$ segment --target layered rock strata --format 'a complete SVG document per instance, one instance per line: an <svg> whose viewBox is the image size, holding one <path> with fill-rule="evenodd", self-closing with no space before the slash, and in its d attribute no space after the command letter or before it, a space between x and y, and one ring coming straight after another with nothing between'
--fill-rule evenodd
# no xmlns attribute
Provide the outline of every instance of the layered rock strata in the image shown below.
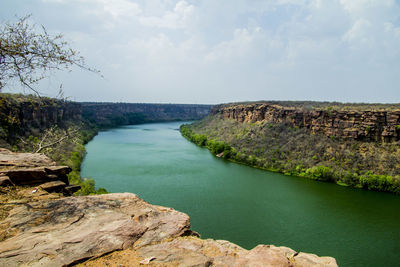
<svg viewBox="0 0 400 267"><path fill-rule="evenodd" d="M56 163L43 154L35 153L15 153L6 149L0 148L0 186L16 185L23 186L29 185L30 186L41 186L41 188L49 192L61 192L66 195L70 195L80 189L80 186L69 185L67 174L71 172L71 168L67 166L56 166Z"/></svg>
<svg viewBox="0 0 400 267"><path fill-rule="evenodd" d="M275 103L253 103L249 104L235 104L215 106L211 111L210 115L220 115L224 118L229 119L233 119L239 122L248 122L252 123L256 122L289 123L295 127L304 127L311 130L314 133L320 133L330 137L334 137L364 141L376 141L389 142L399 140L400 136L400 109L387 111L360 110L348 111L321 109L305 109L280 105Z"/></svg>
<svg viewBox="0 0 400 267"><path fill-rule="evenodd" d="M6 94L0 94L0 139L4 139L9 141L17 136L21 136L34 135L41 131L57 125L61 127L70 121L77 122L81 121L82 117L82 112L81 105L78 103L48 98Z"/></svg>

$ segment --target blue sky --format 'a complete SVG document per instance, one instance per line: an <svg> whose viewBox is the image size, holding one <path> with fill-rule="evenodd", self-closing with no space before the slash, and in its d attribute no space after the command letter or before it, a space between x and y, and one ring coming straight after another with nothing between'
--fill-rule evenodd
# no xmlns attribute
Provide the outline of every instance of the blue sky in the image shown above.
<svg viewBox="0 0 400 267"><path fill-rule="evenodd" d="M312 1L292 0L188 0L184 1L166 0L1 0L0 17L3 22L15 20L15 15L22 16L31 13L33 22L44 25L51 33L63 33L67 41L85 57L88 64L101 70L105 78L101 78L93 74L77 70L55 74L38 87L44 95L55 96L61 82L66 96L73 100L90 101L154 102L171 103L218 103L255 100L314 100L352 102L400 102L400 3L394 0L316 0ZM16 93L19 88L9 88Z"/></svg>

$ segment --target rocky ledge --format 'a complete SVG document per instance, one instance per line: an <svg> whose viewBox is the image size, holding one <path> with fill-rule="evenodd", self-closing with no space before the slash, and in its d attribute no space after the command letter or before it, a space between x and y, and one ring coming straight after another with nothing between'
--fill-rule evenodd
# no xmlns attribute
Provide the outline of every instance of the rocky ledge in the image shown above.
<svg viewBox="0 0 400 267"><path fill-rule="evenodd" d="M7 186L11 185L24 186L28 185L31 186L39 186L48 192L57 192L62 193L67 196L71 195L80 189L80 186L74 185L69 185L67 174L71 172L71 168L67 166L56 166L56 163L43 154L35 153L15 153L3 148L0 148L0 186Z"/></svg>
<svg viewBox="0 0 400 267"><path fill-rule="evenodd" d="M37 187L30 185L15 185L15 181L21 181L23 176L28 174L29 180L36 175L23 171L11 176L12 185L0 187L0 266L69 266L73 265L90 266L267 266L337 266L335 259L330 257L319 257L313 254L297 252L289 248L269 245L259 245L251 250L247 250L227 241L207 239L200 239L198 234L191 230L189 216L173 209L149 204L134 194L128 193L109 194L92 196L74 196L66 197L57 192L49 193L41 186ZM53 175L52 171L48 174L45 169L55 165L44 156L28 154L23 155L6 151L8 164L3 156L2 164L8 166L7 170L22 168L43 168L42 177ZM31 166L27 158L37 161L38 166ZM39 166L46 161L46 167ZM28 166L22 167L24 161Z"/></svg>

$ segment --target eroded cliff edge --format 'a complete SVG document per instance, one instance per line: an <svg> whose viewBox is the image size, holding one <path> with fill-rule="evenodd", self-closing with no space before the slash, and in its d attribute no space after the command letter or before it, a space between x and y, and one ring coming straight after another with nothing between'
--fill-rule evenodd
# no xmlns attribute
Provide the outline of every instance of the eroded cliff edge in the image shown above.
<svg viewBox="0 0 400 267"><path fill-rule="evenodd" d="M400 194L400 104L347 104L323 102L272 102L242 103L236 103L214 106L209 116L201 121L181 126L181 133L187 138L197 144L208 148L213 154L226 159L259 168L295 176L305 177L317 180L333 182L337 184L372 190L389 192Z"/></svg>
<svg viewBox="0 0 400 267"><path fill-rule="evenodd" d="M77 265L90 266L139 266L143 265L156 266L325 266L337 266L335 259L330 257L319 257L313 254L297 252L289 248L269 245L260 245L251 250L246 250L227 241L207 239L200 239L197 234L191 230L189 216L169 208L149 204L134 194L128 193L110 194L91 196L66 197L56 192L50 193L43 189L41 180L33 181L29 170L16 176L9 177L12 184L4 184L0 189L0 208L4 216L0 219L0 266L64 266ZM51 164L51 160L42 155L13 153L2 150L3 154L7 155L6 159L0 157L2 164L0 171L4 173L19 166L10 166L10 162L20 162L18 158L24 158L23 165L34 165L39 169L38 162L45 162ZM12 155L18 159L13 160Z"/></svg>
<svg viewBox="0 0 400 267"><path fill-rule="evenodd" d="M363 141L377 141L388 142L400 140L400 105L384 105L352 104L337 106L326 104L309 108L302 106L298 103L294 102L282 103L276 102L266 103L233 104L221 105L212 108L211 115L215 115L219 114L228 119L233 119L239 122L255 122L290 123L292 126L309 129L312 133L318 133L323 134L329 137L333 137Z"/></svg>

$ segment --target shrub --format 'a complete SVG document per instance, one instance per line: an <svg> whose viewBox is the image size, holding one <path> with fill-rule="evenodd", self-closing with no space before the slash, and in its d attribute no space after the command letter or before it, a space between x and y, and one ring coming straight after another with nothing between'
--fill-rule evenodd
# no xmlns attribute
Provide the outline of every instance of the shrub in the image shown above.
<svg viewBox="0 0 400 267"><path fill-rule="evenodd" d="M329 167L324 166L320 165L322 166L315 166L306 170L306 174L311 178L316 180L329 181L333 180L332 169Z"/></svg>
<svg viewBox="0 0 400 267"><path fill-rule="evenodd" d="M371 173L373 172L368 172L358 178L360 179L360 183L362 187L370 190L379 191L394 191L396 186L394 186L393 179L393 177L388 175L378 175Z"/></svg>

